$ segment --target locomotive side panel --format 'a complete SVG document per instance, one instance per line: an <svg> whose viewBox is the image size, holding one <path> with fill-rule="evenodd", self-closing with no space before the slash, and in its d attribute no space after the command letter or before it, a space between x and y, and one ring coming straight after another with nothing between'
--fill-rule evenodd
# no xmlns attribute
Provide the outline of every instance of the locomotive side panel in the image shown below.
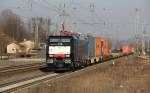
<svg viewBox="0 0 150 93"><path fill-rule="evenodd" d="M88 42L86 40L82 40L77 39L73 40L73 61L78 63L82 63L84 61L88 58Z"/></svg>

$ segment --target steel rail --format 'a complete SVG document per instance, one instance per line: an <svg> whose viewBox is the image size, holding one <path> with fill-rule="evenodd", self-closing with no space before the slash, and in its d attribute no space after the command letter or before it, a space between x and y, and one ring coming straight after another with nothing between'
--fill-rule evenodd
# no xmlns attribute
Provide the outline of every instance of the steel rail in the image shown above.
<svg viewBox="0 0 150 93"><path fill-rule="evenodd" d="M5 92L9 93L7 92L17 91L17 89L22 89L26 88L30 86L32 86L36 84L40 84L42 82L48 82L57 80L62 78L62 79L66 77L81 73L83 73L83 72L95 69L99 66L101 66L101 64L102 64L106 65L103 67L105 68L113 64L110 62L106 62L109 64L102 63L97 65L93 65L85 68L84 69L80 69L73 72L68 72L61 74L55 74L57 73L52 74L39 77L32 79L31 79L24 81L13 84L6 86L0 88L0 92L4 92L5 93ZM123 56L123 57L115 58L111 60L106 60L108 61L112 61L117 59L121 59L122 58L126 56Z"/></svg>

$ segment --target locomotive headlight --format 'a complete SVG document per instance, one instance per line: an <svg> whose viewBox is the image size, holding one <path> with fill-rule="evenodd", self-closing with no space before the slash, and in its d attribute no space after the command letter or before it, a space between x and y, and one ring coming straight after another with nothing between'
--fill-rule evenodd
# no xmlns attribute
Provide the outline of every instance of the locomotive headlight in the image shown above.
<svg viewBox="0 0 150 93"><path fill-rule="evenodd" d="M53 63L53 60L51 59L46 61L48 62L46 63Z"/></svg>
<svg viewBox="0 0 150 93"><path fill-rule="evenodd" d="M66 61L65 59L65 63L71 63L71 60L67 59Z"/></svg>
<svg viewBox="0 0 150 93"><path fill-rule="evenodd" d="M70 55L68 54L66 54L65 57L70 57Z"/></svg>
<svg viewBox="0 0 150 93"><path fill-rule="evenodd" d="M49 57L53 57L52 53L51 55L50 53Z"/></svg>

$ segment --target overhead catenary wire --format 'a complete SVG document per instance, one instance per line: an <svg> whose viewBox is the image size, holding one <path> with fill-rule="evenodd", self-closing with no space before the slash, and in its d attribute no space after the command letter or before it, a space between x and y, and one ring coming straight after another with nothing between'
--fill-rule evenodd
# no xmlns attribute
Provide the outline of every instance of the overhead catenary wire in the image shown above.
<svg viewBox="0 0 150 93"><path fill-rule="evenodd" d="M72 24L76 24L79 25L77 24L82 25L88 25L92 27L92 25L94 29L95 27L93 26L106 25L106 23L101 20L98 19L101 19L97 16L99 16L97 13L97 11L94 11L93 15L96 16L92 18L94 19L97 18L96 22L89 22L88 19L85 19L81 17L80 19L77 15L74 15L70 13L68 17L69 18L70 18L76 21L77 22L72 22ZM34 9L38 9L37 7L43 8L48 10L49 11L53 11L59 14L61 12L59 11L60 9L57 5L56 7L56 3L54 4L51 3L51 1L45 0L33 0L32 3L33 3L32 5L33 9L36 8ZM90 9L86 7L75 1L71 0L69 1L73 1L71 2L77 6L76 8L79 8L85 11L90 11L88 10ZM107 23L107 24L118 25L118 24L121 25L128 24L126 25L131 24L135 24L133 23L123 23L119 22L121 23L117 22L119 23L115 22L110 22L112 23L108 22ZM94 8L96 8L96 5L94 5ZM93 5L94 4L91 4L91 8ZM35 10L32 10L33 13ZM22 1L27 1L25 0L24 0ZM31 0L27 0L29 1ZM88 13L90 12L86 12Z"/></svg>
<svg viewBox="0 0 150 93"><path fill-rule="evenodd" d="M49 5L50 6L51 6L57 10L60 10L60 8L59 8L55 5L51 3L46 0L40 0L46 3L45 4Z"/></svg>
<svg viewBox="0 0 150 93"><path fill-rule="evenodd" d="M45 9L54 11L58 13L59 13L59 11L53 8L51 8L48 6L44 4L42 4L34 0L32 0L33 4L36 5L40 6L41 8L45 8Z"/></svg>

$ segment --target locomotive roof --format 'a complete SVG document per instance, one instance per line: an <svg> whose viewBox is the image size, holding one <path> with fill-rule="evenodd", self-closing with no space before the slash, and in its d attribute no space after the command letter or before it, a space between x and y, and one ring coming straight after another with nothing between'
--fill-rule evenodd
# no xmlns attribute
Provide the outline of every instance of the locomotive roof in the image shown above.
<svg viewBox="0 0 150 93"><path fill-rule="evenodd" d="M66 38L64 37L76 39L77 41L77 39L82 40L87 40L87 36L75 35L71 35L73 36L49 36L49 38L52 37L57 37L55 38L59 37L62 38L60 37L64 38L62 37Z"/></svg>

